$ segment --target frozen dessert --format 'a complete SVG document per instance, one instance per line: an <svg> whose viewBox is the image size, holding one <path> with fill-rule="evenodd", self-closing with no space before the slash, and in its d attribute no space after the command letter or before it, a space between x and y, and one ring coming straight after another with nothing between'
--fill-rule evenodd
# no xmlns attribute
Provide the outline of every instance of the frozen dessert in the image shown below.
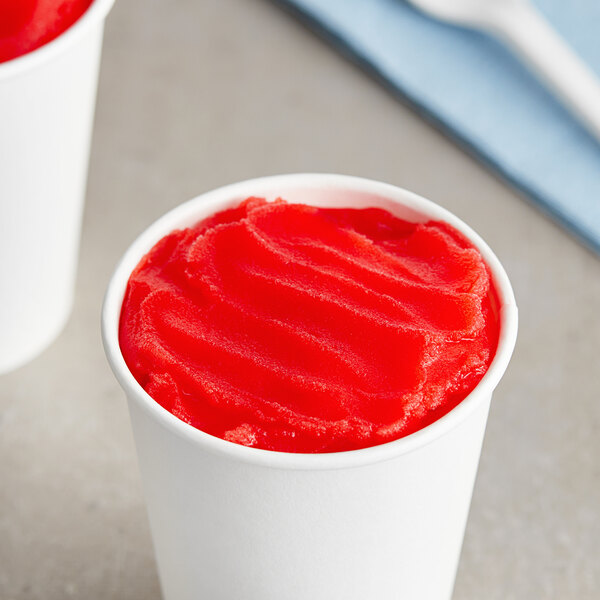
<svg viewBox="0 0 600 600"><path fill-rule="evenodd" d="M0 63L16 58L38 48L54 39L76 22L88 8L93 0L0 0Z"/></svg>
<svg viewBox="0 0 600 600"><path fill-rule="evenodd" d="M378 208L354 209L324 208L249 197L237 207L217 213L190 228L174 231L160 240L138 264L129 279L122 307L119 335L121 350L131 373L148 394L176 417L205 432L236 443L270 450L311 453L353 450L392 441L427 426L459 404L481 380L494 355L498 339L497 301L489 270L477 249L460 233L444 222L411 223Z"/></svg>

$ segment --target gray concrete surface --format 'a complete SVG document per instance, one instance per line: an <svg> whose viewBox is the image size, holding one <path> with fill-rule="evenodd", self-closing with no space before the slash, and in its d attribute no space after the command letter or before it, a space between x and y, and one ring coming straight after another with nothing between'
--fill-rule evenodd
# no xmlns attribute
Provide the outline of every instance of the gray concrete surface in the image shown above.
<svg viewBox="0 0 600 600"><path fill-rule="evenodd" d="M327 171L369 176L406 187L437 201L467 221L491 244L511 275L521 313L520 337L512 363L497 392L493 404L455 591L454 600L590 600L600 598L600 365L600 260L579 245L478 164L276 6L265 0L118 0L107 25L74 314L60 338L34 362L0 379L0 599L5 600L61 600L67 598L141 600L159 599L160 594L124 397L105 362L98 330L102 294L117 259L133 238L159 215L179 203L215 186L253 176L294 171Z"/></svg>

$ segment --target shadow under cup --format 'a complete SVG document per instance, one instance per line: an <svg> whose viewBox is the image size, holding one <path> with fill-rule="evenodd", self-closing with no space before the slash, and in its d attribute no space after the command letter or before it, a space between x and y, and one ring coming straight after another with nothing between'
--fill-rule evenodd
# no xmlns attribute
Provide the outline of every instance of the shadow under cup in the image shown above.
<svg viewBox="0 0 600 600"><path fill-rule="evenodd" d="M163 592L166 600L225 599L263 600L400 599L448 600L451 596L492 393L506 369L516 341L517 311L511 285L497 258L477 234L451 213L411 192L383 183L340 175L302 174L268 177L239 183L212 191L174 209L149 227L126 252L109 283L102 315L103 339L108 360L127 396ZM457 407L429 426L396 441L354 451L320 454L292 454L244 447L206 434L177 419L148 396L127 369L119 348L118 331L121 306L129 275L146 252L161 238L174 229L189 226L218 211L235 206L250 195L328 207L381 207L408 221L444 220L464 234L479 250L490 268L499 299L500 336L495 358L479 384Z"/></svg>

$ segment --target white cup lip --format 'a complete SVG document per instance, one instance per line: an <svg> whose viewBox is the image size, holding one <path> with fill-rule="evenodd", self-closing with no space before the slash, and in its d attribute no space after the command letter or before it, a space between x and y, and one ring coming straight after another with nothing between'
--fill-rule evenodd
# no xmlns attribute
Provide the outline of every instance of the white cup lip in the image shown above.
<svg viewBox="0 0 600 600"><path fill-rule="evenodd" d="M511 284L500 262L485 242L468 226L449 211L411 192L389 184L353 176L315 173L293 174L269 176L228 185L205 193L176 207L161 217L140 234L127 250L115 269L108 286L102 311L102 338L109 364L128 397L153 420L172 433L199 448L234 460L274 468L316 470L356 467L387 460L423 447L459 425L479 406L489 398L505 371L513 351L517 333L517 309ZM189 226L216 211L237 204L243 198L254 195L258 196L279 195L278 189L293 187L300 189L336 189L376 195L396 204L401 204L421 214L422 218L445 221L463 233L479 250L490 269L499 299L500 332L496 354L488 370L479 383L463 401L440 419L410 435L393 441L362 449L341 452L310 454L281 452L247 447L221 439L195 428L177 418L149 396L131 374L121 353L118 336L120 312L126 286L131 272L142 258L159 239L178 227Z"/></svg>
<svg viewBox="0 0 600 600"><path fill-rule="evenodd" d="M116 0L94 0L77 21L51 41L29 52L10 60L0 63L0 81L22 75L54 58L65 51L85 34L89 28L105 18Z"/></svg>

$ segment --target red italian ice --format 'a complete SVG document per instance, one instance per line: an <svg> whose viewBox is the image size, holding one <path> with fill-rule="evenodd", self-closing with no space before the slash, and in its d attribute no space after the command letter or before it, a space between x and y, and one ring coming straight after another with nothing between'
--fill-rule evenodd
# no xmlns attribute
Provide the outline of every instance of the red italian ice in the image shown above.
<svg viewBox="0 0 600 600"><path fill-rule="evenodd" d="M443 222L409 223L380 208L354 209L320 208L250 197L236 208L220 212L190 228L172 232L157 243L135 268L128 282L120 320L120 347L130 371L150 396L178 418L203 431L238 444L276 451L311 453L353 450L392 441L427 426L459 404L482 379L494 355L498 338L497 300L488 269L477 249L462 234Z"/></svg>
<svg viewBox="0 0 600 600"><path fill-rule="evenodd" d="M13 59L32 51L53 40L77 21L88 8L94 0L0 0L0 63Z"/></svg>

